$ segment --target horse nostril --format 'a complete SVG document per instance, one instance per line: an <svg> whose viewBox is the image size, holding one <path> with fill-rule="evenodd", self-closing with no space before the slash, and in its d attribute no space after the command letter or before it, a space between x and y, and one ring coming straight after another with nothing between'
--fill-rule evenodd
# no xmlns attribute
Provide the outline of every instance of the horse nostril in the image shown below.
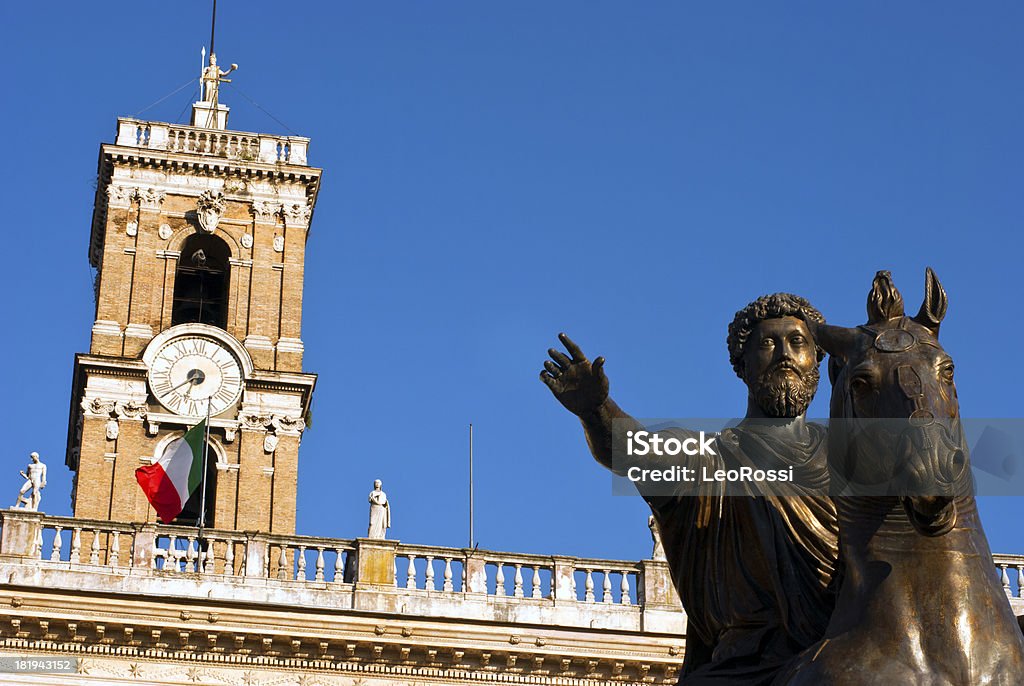
<svg viewBox="0 0 1024 686"><path fill-rule="evenodd" d="M950 477L949 482L957 482L963 475L966 468L966 457L963 450L957 449L953 453L950 460Z"/></svg>

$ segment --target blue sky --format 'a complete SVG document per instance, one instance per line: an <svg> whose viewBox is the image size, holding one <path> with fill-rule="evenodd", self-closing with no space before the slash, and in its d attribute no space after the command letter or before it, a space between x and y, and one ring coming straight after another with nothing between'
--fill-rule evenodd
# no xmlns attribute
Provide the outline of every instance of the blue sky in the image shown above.
<svg viewBox="0 0 1024 686"><path fill-rule="evenodd" d="M1019 417L1024 374L1013 356L1022 334L1020 299L1022 141L1021 4L865 3L491 2L283 3L220 1L217 56L241 66L221 99L232 107L230 128L311 136L310 161L326 170L308 245L303 335L307 370L318 372L315 425L304 437L300 460L299 531L347 538L364 534L372 479L381 478L393 502L394 538L456 547L467 542L467 424L476 426L477 539L491 549L631 559L650 553L645 504L636 497L612 497L610 477L589 457L580 429L536 378L547 349L564 329L591 355L605 355L614 397L637 417L725 417L743 413L746 391L728 366L724 329L736 310L763 293L786 290L807 296L834 324L860 324L873 272L890 268L911 309L921 301L925 265L935 267L951 298L942 340L956 360L963 416ZM209 38L209 2L67 4L6 3L0 47L6 68L4 195L9 243L2 280L9 323L2 343L9 432L1 481L13 502L28 451L38 450L52 467L43 509L68 515L70 482L63 455L73 354L88 347L93 308L87 250L98 145L114 139L116 115L133 115L198 75L199 50ZM1005 497L981 502L993 550L1024 553L1024 499ZM168 122L187 116L191 85L141 116ZM828 413L824 388L811 414Z"/></svg>

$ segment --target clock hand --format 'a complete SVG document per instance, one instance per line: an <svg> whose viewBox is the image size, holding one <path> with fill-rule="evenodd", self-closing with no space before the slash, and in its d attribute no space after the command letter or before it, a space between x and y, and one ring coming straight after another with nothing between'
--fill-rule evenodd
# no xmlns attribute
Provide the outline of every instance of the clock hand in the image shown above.
<svg viewBox="0 0 1024 686"><path fill-rule="evenodd" d="M193 369L188 372L185 380L177 385L171 388L169 392L174 391L186 384L190 384L193 386L203 383L205 380L206 376L200 369ZM190 393L191 388L189 390Z"/></svg>
<svg viewBox="0 0 1024 686"><path fill-rule="evenodd" d="M193 379L191 378L186 378L186 380L179 384L171 388L169 392L174 391L183 386L187 383L189 384L193 384L194 385Z"/></svg>

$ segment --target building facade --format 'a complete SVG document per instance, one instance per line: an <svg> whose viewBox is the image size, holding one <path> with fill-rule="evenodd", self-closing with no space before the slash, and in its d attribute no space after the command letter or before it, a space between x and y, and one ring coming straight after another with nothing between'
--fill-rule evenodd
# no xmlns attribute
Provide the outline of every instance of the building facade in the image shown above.
<svg viewBox="0 0 1024 686"><path fill-rule="evenodd" d="M295 535L298 453L317 376L304 371L301 332L304 256L322 171L307 164L308 139L231 131L213 80L187 126L119 118L115 143L101 145L89 257L97 272L91 348L75 358L65 463L75 474L72 518L16 509L0 512L0 684L314 686L372 686L446 684L539 684L558 686L676 683L684 652L686 620L663 559L605 560L412 545L390 540L324 538ZM160 523L137 483L134 470L158 461L169 445L206 417L210 426L205 485L173 523ZM1024 615L1024 556L996 556L1005 589L1018 615Z"/></svg>
<svg viewBox="0 0 1024 686"><path fill-rule="evenodd" d="M89 352L75 357L66 462L75 475L72 497L74 516L125 522L155 521L155 514L136 483L135 469L158 459L168 445L209 413L211 430L206 483L205 524L222 528L294 534L299 446L317 376L303 371L301 330L304 257L321 171L306 164L308 139L119 118L115 143L101 145L88 259L97 272L95 288L96 311ZM202 100L193 106L193 125L208 115L211 103ZM180 518L182 523L196 523L199 503L193 501ZM219 123L227 125L227 106L217 104ZM191 383L188 374L202 374L202 383Z"/></svg>

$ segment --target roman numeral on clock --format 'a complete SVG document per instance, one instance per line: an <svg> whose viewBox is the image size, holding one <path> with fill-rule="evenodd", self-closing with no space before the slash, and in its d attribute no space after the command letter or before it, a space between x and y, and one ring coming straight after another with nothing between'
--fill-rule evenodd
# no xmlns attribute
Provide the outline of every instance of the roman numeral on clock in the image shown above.
<svg viewBox="0 0 1024 686"><path fill-rule="evenodd" d="M226 403L233 399L234 393L232 389L224 386L222 386L213 397L215 400Z"/></svg>

